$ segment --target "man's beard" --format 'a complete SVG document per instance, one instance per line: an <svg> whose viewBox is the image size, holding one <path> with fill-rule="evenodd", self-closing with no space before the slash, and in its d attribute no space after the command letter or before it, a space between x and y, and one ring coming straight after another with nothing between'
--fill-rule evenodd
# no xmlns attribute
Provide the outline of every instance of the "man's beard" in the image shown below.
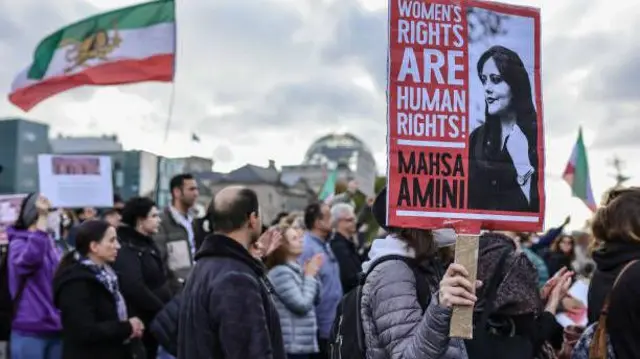
<svg viewBox="0 0 640 359"><path fill-rule="evenodd" d="M185 208L190 209L193 207L195 201L187 200L183 198L180 202Z"/></svg>

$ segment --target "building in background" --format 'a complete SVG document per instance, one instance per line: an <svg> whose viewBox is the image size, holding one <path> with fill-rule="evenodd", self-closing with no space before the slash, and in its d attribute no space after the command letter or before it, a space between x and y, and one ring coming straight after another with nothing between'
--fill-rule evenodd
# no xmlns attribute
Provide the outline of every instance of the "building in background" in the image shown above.
<svg viewBox="0 0 640 359"><path fill-rule="evenodd" d="M120 194L125 200L135 196L143 196L154 197L158 178L158 162L160 157L150 152L138 150L132 150L111 154L112 160L114 183L114 192Z"/></svg>
<svg viewBox="0 0 640 359"><path fill-rule="evenodd" d="M212 195L228 185L241 185L254 190L257 194L261 209L261 217L265 225L271 222L281 211L289 212L304 209L311 201L315 200L316 194L302 177L294 181L283 181L274 161L269 161L268 167L264 167L248 164L227 173L212 172L195 174L199 181L210 188Z"/></svg>
<svg viewBox="0 0 640 359"><path fill-rule="evenodd" d="M375 196L374 189L376 174L376 165L374 157L366 145L352 134L337 134L333 133L324 136L312 143L306 153L302 165L283 166L282 171L283 178L288 181L293 181L297 178L304 178L315 192L319 192L327 177L329 163L336 164L339 172L338 176L340 181L356 180L359 184L359 188L366 196Z"/></svg>
<svg viewBox="0 0 640 359"><path fill-rule="evenodd" d="M159 185L159 191L156 198L157 203L161 208L169 205L171 198L170 185L170 181L173 176L183 173L190 173L195 175L199 173L211 173L214 160L200 157L192 156L181 158L160 158L158 166L159 171L158 175ZM198 177L195 178L199 181L200 196L198 201L201 207L206 207L211 199L211 194L209 186L202 183Z"/></svg>
<svg viewBox="0 0 640 359"><path fill-rule="evenodd" d="M112 153L124 152L123 146L119 141L117 135L87 136L67 136L59 135L56 137L50 139L51 151L56 154L76 155L91 154L101 154L106 155Z"/></svg>
<svg viewBox="0 0 640 359"><path fill-rule="evenodd" d="M38 190L38 155L50 153L49 134L49 125L19 118L0 119L0 165L2 169L0 173L0 194L28 193Z"/></svg>

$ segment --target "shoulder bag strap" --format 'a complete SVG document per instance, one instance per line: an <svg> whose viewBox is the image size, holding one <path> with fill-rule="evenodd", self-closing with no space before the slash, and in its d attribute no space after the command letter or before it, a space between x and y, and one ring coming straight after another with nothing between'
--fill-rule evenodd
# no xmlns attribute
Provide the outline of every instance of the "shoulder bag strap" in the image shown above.
<svg viewBox="0 0 640 359"><path fill-rule="evenodd" d="M589 359L596 358L606 358L608 349L607 341L606 322L610 302L611 294L626 271L633 265L639 261L637 260L632 260L623 267L617 276L611 289L607 295L598 320L597 328L591 341L589 348Z"/></svg>

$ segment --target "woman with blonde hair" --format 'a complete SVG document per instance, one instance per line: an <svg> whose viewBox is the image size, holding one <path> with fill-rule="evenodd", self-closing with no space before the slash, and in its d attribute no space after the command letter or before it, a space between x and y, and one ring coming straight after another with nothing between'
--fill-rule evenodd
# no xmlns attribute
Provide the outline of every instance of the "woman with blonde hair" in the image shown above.
<svg viewBox="0 0 640 359"><path fill-rule="evenodd" d="M278 227L283 239L280 246L267 256L266 265L269 270L268 275L274 289L274 301L280 318L285 348L288 359L308 359L311 355L319 351L316 335L317 329L317 324L314 306L319 294L319 282L315 278L318 273L323 260L323 255L319 254L311 258L303 267L298 264L297 259L303 251L303 242L302 233L295 228L285 224Z"/></svg>
<svg viewBox="0 0 640 359"><path fill-rule="evenodd" d="M602 245L593 253L597 268L592 279L588 295L588 318L590 324L603 319L605 325L612 349L617 359L640 358L640 343L637 339L637 334L640 327L640 265L637 261L640 257L640 187L634 187L625 189L613 190L603 206L596 212L592 224L593 235ZM601 310L608 300L608 311Z"/></svg>

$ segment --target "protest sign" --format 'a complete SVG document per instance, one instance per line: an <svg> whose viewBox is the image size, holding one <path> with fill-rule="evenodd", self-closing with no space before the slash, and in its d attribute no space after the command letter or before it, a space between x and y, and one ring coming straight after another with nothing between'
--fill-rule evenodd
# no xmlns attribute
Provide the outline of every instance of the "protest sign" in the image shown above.
<svg viewBox="0 0 640 359"><path fill-rule="evenodd" d="M20 208L22 201L26 196L26 194L13 194L11 195L0 195L0 245L8 243L8 239L5 231L7 227L13 225L19 216Z"/></svg>
<svg viewBox="0 0 640 359"><path fill-rule="evenodd" d="M54 207L72 208L91 207L113 207L113 190L111 160L109 156L69 155L52 155L46 154L38 156L39 180L40 192L49 199Z"/></svg>
<svg viewBox="0 0 640 359"><path fill-rule="evenodd" d="M391 0L389 6L388 141L388 225L428 229L442 227L536 231L542 229L544 212L544 148L540 65L540 18L538 9L484 1L422 0Z"/></svg>

